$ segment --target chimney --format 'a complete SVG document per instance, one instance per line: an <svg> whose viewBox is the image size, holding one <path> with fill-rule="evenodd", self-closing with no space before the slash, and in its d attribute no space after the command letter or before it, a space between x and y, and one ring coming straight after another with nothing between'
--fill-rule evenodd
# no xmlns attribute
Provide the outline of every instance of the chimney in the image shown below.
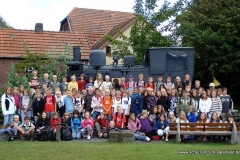
<svg viewBox="0 0 240 160"><path fill-rule="evenodd" d="M41 23L36 23L35 26L35 32L38 33L42 33L43 31L43 24Z"/></svg>
<svg viewBox="0 0 240 160"><path fill-rule="evenodd" d="M81 61L81 57L80 46L73 46L73 61L79 61L80 62Z"/></svg>

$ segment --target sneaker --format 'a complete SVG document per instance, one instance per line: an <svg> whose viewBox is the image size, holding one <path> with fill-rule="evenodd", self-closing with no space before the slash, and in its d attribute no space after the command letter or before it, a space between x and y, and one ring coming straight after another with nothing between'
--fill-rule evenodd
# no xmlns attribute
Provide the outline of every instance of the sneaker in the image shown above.
<svg viewBox="0 0 240 160"><path fill-rule="evenodd" d="M87 140L90 140L90 136L87 136Z"/></svg>
<svg viewBox="0 0 240 160"><path fill-rule="evenodd" d="M162 140L164 140L164 136L162 136Z"/></svg>
<svg viewBox="0 0 240 160"><path fill-rule="evenodd" d="M168 142L168 139L164 140L167 142Z"/></svg>
<svg viewBox="0 0 240 160"><path fill-rule="evenodd" d="M146 141L150 142L148 141L152 140L148 137L146 137Z"/></svg>

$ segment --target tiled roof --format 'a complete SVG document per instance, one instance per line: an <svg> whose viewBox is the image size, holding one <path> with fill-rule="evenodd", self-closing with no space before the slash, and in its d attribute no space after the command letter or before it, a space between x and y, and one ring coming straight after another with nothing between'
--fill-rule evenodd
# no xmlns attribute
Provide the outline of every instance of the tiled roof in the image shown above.
<svg viewBox="0 0 240 160"><path fill-rule="evenodd" d="M0 29L0 57L21 57L21 54L25 52L26 50L24 46L26 44L29 50L34 53L44 53L50 51L55 51L56 54L60 54L65 48L66 44L70 45L72 51L72 46L80 46L81 48L82 58L88 58L90 50L90 48L86 38L86 34L79 32L61 32L45 31L41 33L37 33L33 30L27 30L5 29Z"/></svg>
<svg viewBox="0 0 240 160"><path fill-rule="evenodd" d="M115 26L130 19L135 18L135 17L134 13L116 11L104 10L91 9L81 8L74 8L69 14L67 17L70 23L71 32L72 31L77 31L98 34L103 34L105 33L114 26Z"/></svg>

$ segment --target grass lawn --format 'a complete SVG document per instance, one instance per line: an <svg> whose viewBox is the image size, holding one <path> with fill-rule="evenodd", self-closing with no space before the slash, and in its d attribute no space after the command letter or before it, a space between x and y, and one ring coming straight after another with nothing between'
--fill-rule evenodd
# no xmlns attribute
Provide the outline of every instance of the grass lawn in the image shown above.
<svg viewBox="0 0 240 160"><path fill-rule="evenodd" d="M7 159L7 160L12 159L24 160L31 159L52 159L50 160L61 159L71 160L80 159L96 159L100 160L104 159L123 160L128 160L132 159L135 160L150 159L148 160L157 159L176 159L180 160L182 159L187 160L190 158L195 160L210 159L220 160L221 159L239 159L240 155L240 144L232 145L225 143L214 143L208 142L204 143L200 142L196 143L184 143L176 144L173 142L163 143L159 142L141 143L120 143L98 142L90 142L92 143L83 142L27 142L15 141L7 143L6 141L0 141L0 160ZM234 154L198 154L197 155L191 154L179 154L179 151L235 151ZM239 154L236 154L237 149Z"/></svg>

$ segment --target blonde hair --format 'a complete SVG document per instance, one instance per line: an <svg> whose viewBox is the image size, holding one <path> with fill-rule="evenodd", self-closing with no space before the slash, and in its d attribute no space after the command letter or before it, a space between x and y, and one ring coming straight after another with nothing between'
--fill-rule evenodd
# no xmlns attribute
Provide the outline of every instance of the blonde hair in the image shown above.
<svg viewBox="0 0 240 160"><path fill-rule="evenodd" d="M148 111L146 110L142 110L142 115L147 114L148 114Z"/></svg>
<svg viewBox="0 0 240 160"><path fill-rule="evenodd" d="M184 111L180 111L179 114L179 119L181 115L183 115L183 119L185 123L186 122L188 121L186 117L186 115Z"/></svg>
<svg viewBox="0 0 240 160"><path fill-rule="evenodd" d="M173 112L171 112L173 111L169 112L168 117L169 122L173 122L174 121L175 123L176 119L176 118ZM171 119L170 117L172 114L173 118Z"/></svg>

